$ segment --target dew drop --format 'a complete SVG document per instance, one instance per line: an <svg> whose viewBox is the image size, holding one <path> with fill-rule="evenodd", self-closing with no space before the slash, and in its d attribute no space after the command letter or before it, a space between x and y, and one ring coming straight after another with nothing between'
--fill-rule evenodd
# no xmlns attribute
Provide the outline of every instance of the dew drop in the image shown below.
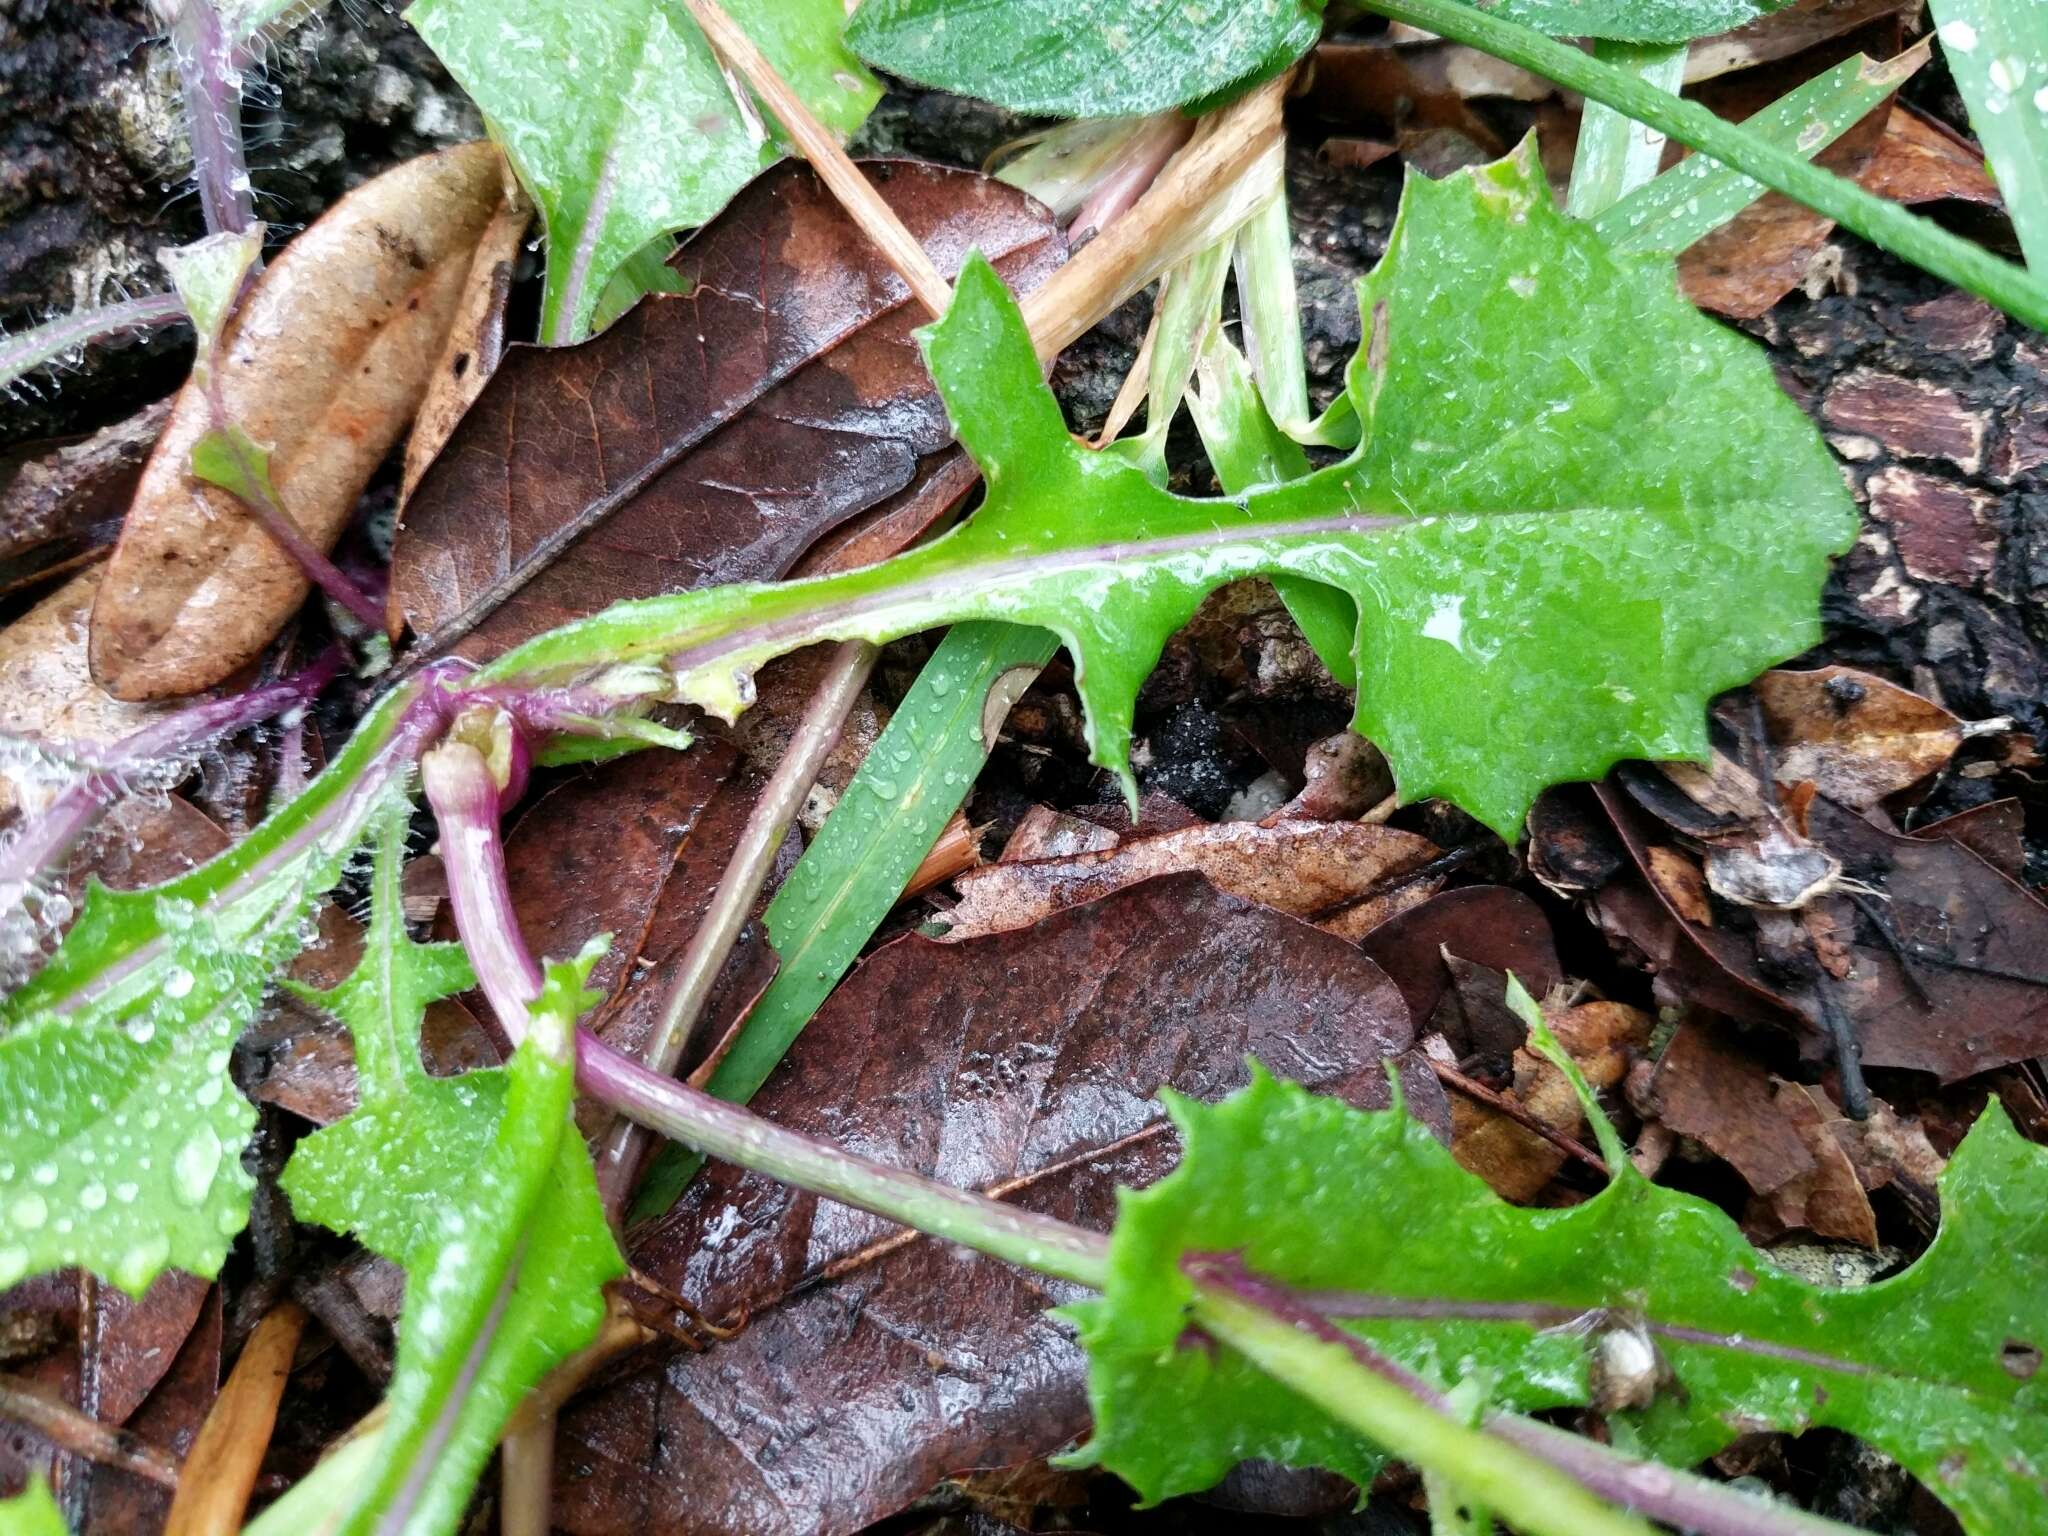
<svg viewBox="0 0 2048 1536"><path fill-rule="evenodd" d="M195 977L191 971L182 967L176 967L166 976L161 989L164 995L171 998L183 998L191 992L195 982Z"/></svg>
<svg viewBox="0 0 2048 1536"><path fill-rule="evenodd" d="M0 1289L10 1288L26 1274L30 1263L30 1256L26 1249L10 1246L0 1249Z"/></svg>
<svg viewBox="0 0 2048 1536"><path fill-rule="evenodd" d="M1963 53L1970 53L1977 44L1978 34L1974 26L1964 21L1952 21L1942 25L1938 30L1939 37L1944 45Z"/></svg>
<svg viewBox="0 0 2048 1536"><path fill-rule="evenodd" d="M88 1211L96 1211L104 1208L108 1199L107 1187L96 1181L88 1183L81 1188L78 1196L79 1204Z"/></svg>
<svg viewBox="0 0 2048 1536"><path fill-rule="evenodd" d="M134 1292L142 1290L162 1267L169 1257L170 1245L168 1235L160 1233L135 1245L119 1258L112 1268L111 1276L122 1288Z"/></svg>
<svg viewBox="0 0 2048 1536"><path fill-rule="evenodd" d="M222 1159L222 1144L211 1127L201 1127L181 1144L173 1158L172 1181L174 1193L181 1202L195 1206L202 1203L211 1189Z"/></svg>
<svg viewBox="0 0 2048 1536"><path fill-rule="evenodd" d="M17 1226L26 1230L35 1230L41 1228L48 1216L48 1205L42 1196L29 1191L15 1200L10 1209L10 1216Z"/></svg>

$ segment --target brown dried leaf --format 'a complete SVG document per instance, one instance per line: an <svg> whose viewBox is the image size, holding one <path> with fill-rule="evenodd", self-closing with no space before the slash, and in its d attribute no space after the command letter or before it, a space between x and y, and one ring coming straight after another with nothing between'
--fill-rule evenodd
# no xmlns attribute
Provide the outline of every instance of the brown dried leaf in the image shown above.
<svg viewBox="0 0 2048 1536"><path fill-rule="evenodd" d="M123 702L106 693L92 680L87 655L91 611L104 574L104 567L94 566L77 574L0 632L0 732L36 739L52 746L101 747L132 733L167 712L164 707ZM9 795L4 782L0 782L0 798Z"/></svg>
<svg viewBox="0 0 2048 1536"><path fill-rule="evenodd" d="M1878 1246L1876 1219L1864 1187L1834 1128L1844 1122L1839 1107L1820 1089L1778 1080L1772 1083L1771 1108L1789 1124L1814 1158L1814 1167L1753 1201L1745 1217L1745 1226L1758 1241L1773 1242L1791 1230L1807 1230L1822 1238L1852 1242L1873 1250Z"/></svg>
<svg viewBox="0 0 2048 1536"><path fill-rule="evenodd" d="M1761 1064L1729 1042L1712 1026L1690 1017L1681 1023L1658 1061L1651 1086L1651 1104L1661 1121L1678 1133L1698 1141L1735 1168L1752 1190L1764 1196L1814 1172L1814 1153L1772 1099L1770 1077Z"/></svg>
<svg viewBox="0 0 2048 1536"><path fill-rule="evenodd" d="M127 1427L143 1441L181 1458L189 1455L201 1427L216 1398L220 1384L225 1330L220 1290L202 1284L195 1322L179 1340L168 1341L158 1368L160 1378L146 1401L126 1420ZM83 1482L76 1504L83 1512L79 1536L126 1536L162 1529L171 1498L166 1489L128 1472L107 1466L74 1464Z"/></svg>
<svg viewBox="0 0 2048 1536"><path fill-rule="evenodd" d="M1813 799L1808 823L1816 846L1838 862L1849 883L1818 903L1833 939L1824 958L1805 926L1781 913L1758 913L1754 929L1689 923L1664 900L1618 879L1600 892L1597 909L1604 923L1642 949L1659 975L1659 994L1752 1022L1795 1028L1809 1057L1823 1056L1830 1009L1847 1020L1867 1065L1928 1071L1947 1083L2048 1052L2048 906L1957 841L1916 839L1885 831L1823 797ZM1658 828L1632 798L1603 783L1595 790L1640 870Z"/></svg>
<svg viewBox="0 0 2048 1536"><path fill-rule="evenodd" d="M1358 904L1391 896L1401 889L1430 881L1420 874L1441 852L1423 838L1387 827L1357 822L1284 821L1268 826L1245 822L1203 823L1175 832L1128 838L1112 848L1029 862L1002 862L963 874L956 883L962 900L951 912L947 943L1032 926L1051 914L1158 875L1194 869L1222 890L1307 920L1330 923Z"/></svg>
<svg viewBox="0 0 2048 1536"><path fill-rule="evenodd" d="M1751 685L1761 706L1772 747L1774 777L1784 785L1811 781L1820 793L1850 808L1867 808L1943 768L1963 741L1967 728L1942 706L1874 675L1846 667L1832 666L1810 671L1773 670Z"/></svg>
<svg viewBox="0 0 2048 1536"><path fill-rule="evenodd" d="M548 791L523 813L507 840L508 873L521 930L535 954L575 954L591 937L610 932L612 947L593 969L587 985L607 998L590 1016L590 1026L613 1047L636 1053L652 1031L675 972L751 812L761 782L731 746L707 736L686 752L645 751L579 772ZM696 1039L718 1041L771 977L775 958L757 924L748 926L728 961ZM794 840L789 842L769 883L770 890L794 860Z"/></svg>
<svg viewBox="0 0 2048 1536"><path fill-rule="evenodd" d="M480 141L408 161L355 189L293 241L261 275L228 326L217 367L229 417L258 442L271 445L270 471L283 506L314 545L330 549L351 517L363 487L416 412L468 276L471 253L502 202L503 163L495 147ZM303 602L310 587L300 569L235 497L190 475L189 453L213 423L204 393L188 382L143 476L95 608L91 645L92 674L118 698L147 699L191 693L216 684L253 658Z"/></svg>
<svg viewBox="0 0 2048 1536"><path fill-rule="evenodd" d="M1796 4L1721 35L1698 40L1688 49L1684 81L1689 85L1791 57L1881 19L1916 7L1916 0L1801 0Z"/></svg>
<svg viewBox="0 0 2048 1536"><path fill-rule="evenodd" d="M913 487L953 435L910 332L929 318L806 165L793 161L758 179L672 260L695 291L649 297L601 336L570 349L513 348L412 495L393 556L393 630L409 623L425 650L489 657L538 632L621 599L783 574L821 534ZM1020 192L975 173L898 161L869 166L880 190L944 271L955 271L969 248L980 248L1021 292L1056 268L1063 250L1049 213Z"/></svg>
<svg viewBox="0 0 2048 1536"><path fill-rule="evenodd" d="M1244 1055L1357 1103L1386 1103L1385 1057L1396 1058L1410 1107L1440 1126L1446 1113L1435 1080L1409 1050L1411 1031L1395 989L1352 946L1180 874L1134 886L1026 929L950 945L906 938L873 955L827 1002L754 1104L767 1117L958 1186L1004 1189L1022 1205L1102 1230L1112 1221L1115 1184L1146 1184L1171 1166L1174 1149L1154 1094L1162 1082L1210 1099L1244 1082ZM743 1332L588 1398L564 1416L555 1523L575 1533L851 1533L899 1509L958 1468L1011 1464L1059 1448L1086 1425L1081 1350L1044 1309L1076 1295L1072 1287L918 1238L900 1242L892 1224L714 1163L672 1212L632 1246L636 1264L716 1318L751 1310Z"/></svg>
<svg viewBox="0 0 2048 1536"><path fill-rule="evenodd" d="M1680 281L1686 296L1702 308L1734 318L1755 318L1803 283L1817 296L1833 279L1825 250L1834 222L1772 192L1683 253L1679 260ZM1888 114L1874 112L1818 156L1818 162L1877 194L1908 205L1951 199L1992 207L2003 206L1976 149L1907 104L1895 101Z"/></svg>
<svg viewBox="0 0 2048 1536"><path fill-rule="evenodd" d="M399 504L403 506L466 412L497 369L505 348L505 312L521 242L532 217L532 207L515 185L509 187L478 241L438 359L428 379L406 446Z"/></svg>
<svg viewBox="0 0 2048 1536"><path fill-rule="evenodd" d="M1963 811L1915 829L1910 835L1924 841L1947 840L1960 843L2007 877L2016 881L2021 880L2026 860L2024 804L2016 798L2005 798Z"/></svg>
<svg viewBox="0 0 2048 1536"><path fill-rule="evenodd" d="M1496 886L1474 886L1446 892L1391 918L1361 939L1361 949L1391 977L1417 1021L1430 1020L1453 981L1444 954L1515 975L1534 997L1545 996L1562 981L1562 973L1548 921L1538 904L1519 892Z"/></svg>

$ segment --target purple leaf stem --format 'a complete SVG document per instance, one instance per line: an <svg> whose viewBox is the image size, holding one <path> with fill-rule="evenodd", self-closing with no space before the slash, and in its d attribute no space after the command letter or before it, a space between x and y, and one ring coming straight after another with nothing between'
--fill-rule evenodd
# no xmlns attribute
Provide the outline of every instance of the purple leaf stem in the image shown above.
<svg viewBox="0 0 2048 1536"><path fill-rule="evenodd" d="M0 390L4 390L25 375L93 341L127 332L140 332L188 319L183 303L176 293L159 293L78 310L10 337L0 338Z"/></svg>
<svg viewBox="0 0 2048 1536"><path fill-rule="evenodd" d="M541 993L543 977L520 934L509 891L499 817L499 787L482 753L464 741L446 740L426 753L421 764L424 788L437 823L456 927L507 1043L515 1047L527 1033L530 1003Z"/></svg>
<svg viewBox="0 0 2048 1536"><path fill-rule="evenodd" d="M104 748L79 755L90 771L27 821L0 848L0 892L24 893L28 884L56 863L123 791L122 775L142 769L309 702L339 673L346 658L339 647L331 647L312 664L293 677L266 684L231 697L206 701L166 716Z"/></svg>
<svg viewBox="0 0 2048 1536"><path fill-rule="evenodd" d="M241 120L242 84L241 64L211 0L160 0L170 11L170 41L184 96L194 160L194 175L208 232L244 233L254 221L254 209Z"/></svg>
<svg viewBox="0 0 2048 1536"><path fill-rule="evenodd" d="M1480 1428L1549 1464L1612 1503L1701 1536L1855 1536L1851 1527L1657 1463L1629 1457L1591 1440L1519 1416L1497 1412L1484 1416ZM1183 1260L1182 1269L1198 1287L1224 1293L1326 1343L1339 1345L1365 1368L1442 1414L1460 1416L1444 1393L1314 1307L1305 1295L1252 1273L1236 1255L1193 1255Z"/></svg>

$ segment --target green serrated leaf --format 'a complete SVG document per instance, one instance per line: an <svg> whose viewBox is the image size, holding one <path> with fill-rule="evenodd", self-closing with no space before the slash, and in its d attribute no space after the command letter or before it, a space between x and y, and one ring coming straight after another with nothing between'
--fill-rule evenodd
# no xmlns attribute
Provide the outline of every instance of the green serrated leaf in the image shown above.
<svg viewBox="0 0 2048 1536"><path fill-rule="evenodd" d="M2030 269L2048 276L2048 7L2039 0L1932 0L1932 11L1944 55L2004 200Z"/></svg>
<svg viewBox="0 0 2048 1536"><path fill-rule="evenodd" d="M541 334L555 344L582 338L610 277L656 237L709 220L745 182L780 156L750 98L743 105L680 0L611 0L596 6L572 0L417 0L404 14L475 101L543 214L549 246ZM880 95L878 85L841 42L842 0L731 0L725 7L823 123L843 135L859 125Z"/></svg>
<svg viewBox="0 0 2048 1536"><path fill-rule="evenodd" d="M282 506L271 476L269 448L256 442L236 423L210 429L192 444L190 463L193 476L231 492L245 502L261 506Z"/></svg>
<svg viewBox="0 0 2048 1536"><path fill-rule="evenodd" d="M77 923L44 969L0 1003L0 1287L35 1273L79 1264L137 1295L167 1266L211 1277L247 1218L251 1181L238 1162L255 1114L227 1074L231 1048L273 977L301 946L300 927L313 903L336 882L377 804L396 793L380 756L413 694L403 689L365 721L348 749L295 801L234 849L174 882L142 891L114 892L93 882Z"/></svg>
<svg viewBox="0 0 2048 1536"><path fill-rule="evenodd" d="M1943 1224L1930 1250L1900 1277L1854 1291L1816 1287L1773 1267L1715 1206L1650 1184L1620 1158L1610 1187L1571 1210L1523 1210L1500 1201L1417 1122L1398 1111L1365 1113L1258 1073L1251 1088L1218 1106L1171 1099L1186 1151L1178 1171L1147 1190L1123 1193L1104 1300L1074 1309L1090 1354L1097 1431L1083 1457L1119 1472L1151 1499L1208 1485L1239 1458L1258 1455L1367 1475L1377 1454L1286 1395L1229 1351L1184 1346L1179 1339L1193 1290L1178 1265L1187 1252L1237 1253L1255 1273L1316 1293L1322 1306L1413 1368L1445 1385L1491 1370L1496 1401L1522 1409L1586 1399L1589 1350L1602 1317L1620 1314L1645 1326L1675 1378L1646 1411L1610 1415L1616 1443L1682 1466L1705 1458L1746 1428L1835 1427L1869 1441L1928 1483L1974 1533L2034 1530L2048 1522L2048 1403L2026 1369L2048 1319L2047 1152L2022 1140L1994 1101L1943 1176Z"/></svg>
<svg viewBox="0 0 2048 1536"><path fill-rule="evenodd" d="M0 1500L0 1536L67 1536L62 1514L46 1481L38 1475L32 1478L22 1493L12 1498Z"/></svg>
<svg viewBox="0 0 2048 1536"><path fill-rule="evenodd" d="M1016 305L986 261L967 264L946 319L926 334L930 363L958 431L989 485L983 509L953 533L874 568L801 582L716 588L623 605L524 645L485 670L484 680L554 681L638 658L668 660L675 696L731 719L751 700L750 674L770 657L823 638L878 640L975 617L1050 628L1074 655L1093 760L1125 778L1136 692L1167 639L1218 584L1253 575L1295 577L1341 589L1359 606L1357 727L1386 751L1405 797L1444 796L1510 836L1536 792L1557 780L1597 777L1621 757L1697 757L1705 752L1705 700L1818 640L1817 600L1828 557L1853 539L1857 517L1830 454L1752 345L1702 317L1678 296L1669 262L1621 256L1554 208L1531 146L1509 159L1437 182L1412 181L1383 263L1360 285L1368 340L1348 379L1364 442L1344 463L1225 501L1192 501L1157 489L1137 468L1074 443L1045 384Z"/></svg>
<svg viewBox="0 0 2048 1536"><path fill-rule="evenodd" d="M418 1054L419 1027L428 1004L474 984L460 945L414 943L404 932L401 883L407 812L401 804L383 822L365 952L355 972L332 992L305 994L346 1024L356 1045L360 1100L355 1113L302 1141L280 1179L298 1216L356 1237L407 1270L407 1290L376 1475L360 1488L344 1531L452 1532L511 1413L548 1370L591 1341L605 1314L601 1287L625 1269L602 1211L586 1147L572 1125L573 1066L567 1050L548 1050L545 1040L567 1041L579 1013L596 999L581 986L598 951L549 968L527 1038L506 1066L442 1079L427 1074Z"/></svg>
<svg viewBox="0 0 2048 1536"><path fill-rule="evenodd" d="M1556 36L1601 38L1634 43L1679 43L1740 27L1792 4L1794 0L1499 0L1482 8L1497 16Z"/></svg>
<svg viewBox="0 0 2048 1536"><path fill-rule="evenodd" d="M1308 49L1320 34L1324 0L1011 0L993 7L984 0L865 0L845 30L849 44L874 66L929 86L988 100L1015 111L1079 118L1134 115L1182 106L1283 69Z"/></svg>

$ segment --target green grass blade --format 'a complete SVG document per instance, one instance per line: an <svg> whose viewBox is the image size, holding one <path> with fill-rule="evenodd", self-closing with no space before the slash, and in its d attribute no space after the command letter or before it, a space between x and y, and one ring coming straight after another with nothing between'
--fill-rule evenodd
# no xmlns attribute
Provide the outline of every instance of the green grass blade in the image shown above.
<svg viewBox="0 0 2048 1536"><path fill-rule="evenodd" d="M1678 253L1732 219L1766 193L1764 184L1705 155L1693 155L1593 217L1594 226L1616 249L1633 253ZM1927 60L1925 49L1916 49L1880 65L1859 54L1807 82L1744 121L1742 128L1801 156L1815 156L1884 101Z"/></svg>
<svg viewBox="0 0 2048 1536"><path fill-rule="evenodd" d="M1596 101L1586 102L1575 153L1566 211L1575 218L1591 219L1657 176L1665 136ZM1687 49L1684 45L1641 45L1600 40L1594 46L1594 56L1627 71L1662 90L1676 94L1682 83Z"/></svg>
<svg viewBox="0 0 2048 1536"><path fill-rule="evenodd" d="M2039 0L1933 0L1932 9L1943 51L2004 199L2029 267L2037 273L2048 272L2048 5Z"/></svg>
<svg viewBox="0 0 2048 1536"><path fill-rule="evenodd" d="M1050 659L1057 642L1044 630L1001 623L971 622L952 627L920 674L839 802L764 915L780 963L779 973L755 1005L707 1087L717 1097L743 1104L762 1085L900 897L905 885L967 794L987 757L993 732L991 690L1019 671L1035 674ZM632 1220L659 1214L679 1195L702 1158L670 1145L651 1170L634 1202Z"/></svg>

